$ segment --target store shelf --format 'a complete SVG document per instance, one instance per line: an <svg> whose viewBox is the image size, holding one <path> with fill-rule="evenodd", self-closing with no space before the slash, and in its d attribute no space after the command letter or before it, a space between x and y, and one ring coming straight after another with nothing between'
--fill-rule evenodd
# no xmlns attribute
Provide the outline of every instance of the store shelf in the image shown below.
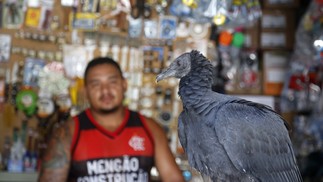
<svg viewBox="0 0 323 182"><path fill-rule="evenodd" d="M4 172L0 172L0 182L36 182L38 177L38 173L34 172L35 173L16 173Z"/></svg>

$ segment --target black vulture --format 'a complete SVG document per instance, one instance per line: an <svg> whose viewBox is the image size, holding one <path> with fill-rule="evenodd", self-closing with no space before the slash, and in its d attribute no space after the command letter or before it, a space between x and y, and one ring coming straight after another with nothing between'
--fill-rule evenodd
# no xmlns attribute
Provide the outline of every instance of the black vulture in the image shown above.
<svg viewBox="0 0 323 182"><path fill-rule="evenodd" d="M211 90L214 77L214 68L208 59L198 51L193 50L181 55L172 62L169 67L156 76L156 82L169 77L174 77L180 79L178 92L183 104L183 110L179 116L178 121L178 131L180 142L186 152L190 166L196 169L204 176L209 176L213 181L234 182L297 182L302 181L301 176L293 150L291 141L289 137L288 126L282 117L268 106L246 100L230 95L221 94Z"/></svg>

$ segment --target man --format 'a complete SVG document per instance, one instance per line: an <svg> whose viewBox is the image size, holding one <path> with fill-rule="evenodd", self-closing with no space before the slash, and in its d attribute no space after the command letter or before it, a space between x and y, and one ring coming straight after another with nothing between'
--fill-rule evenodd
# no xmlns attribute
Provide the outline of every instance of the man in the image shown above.
<svg viewBox="0 0 323 182"><path fill-rule="evenodd" d="M109 58L97 58L88 63L84 74L85 88L86 95L89 101L90 107L66 123L64 127L59 128L53 135L49 143L43 158L39 181L43 182L54 181L75 181L79 182L94 181L134 181L143 182L151 180L149 176L151 167L155 165L159 172L162 181L184 181L183 177L168 146L168 141L162 129L156 122L137 113L129 110L122 104L124 99L124 94L127 88L127 83L118 64L113 60Z"/></svg>

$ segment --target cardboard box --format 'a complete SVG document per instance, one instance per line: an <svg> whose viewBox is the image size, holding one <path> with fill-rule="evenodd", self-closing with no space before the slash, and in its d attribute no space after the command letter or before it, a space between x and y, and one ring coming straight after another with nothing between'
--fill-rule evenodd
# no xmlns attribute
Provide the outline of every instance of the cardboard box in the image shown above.
<svg viewBox="0 0 323 182"><path fill-rule="evenodd" d="M260 47L263 49L275 49L280 48L289 49L293 49L294 44L295 28L295 19L294 12L292 11L288 11L280 9L276 10L271 10L265 9L264 11L263 9L263 14L261 24L260 43Z"/></svg>
<svg viewBox="0 0 323 182"><path fill-rule="evenodd" d="M263 80L263 91L265 95L269 95L278 96L280 95L283 87L286 76L287 69L290 55L290 51L265 51L263 54L263 73L264 71Z"/></svg>

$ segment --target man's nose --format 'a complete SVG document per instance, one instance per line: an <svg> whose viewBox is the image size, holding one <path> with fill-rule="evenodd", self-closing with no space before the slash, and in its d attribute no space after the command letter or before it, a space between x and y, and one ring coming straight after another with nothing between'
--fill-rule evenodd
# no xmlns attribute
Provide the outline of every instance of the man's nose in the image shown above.
<svg viewBox="0 0 323 182"><path fill-rule="evenodd" d="M109 92L111 88L110 84L106 83L103 83L101 86L101 91L105 93L109 93Z"/></svg>

